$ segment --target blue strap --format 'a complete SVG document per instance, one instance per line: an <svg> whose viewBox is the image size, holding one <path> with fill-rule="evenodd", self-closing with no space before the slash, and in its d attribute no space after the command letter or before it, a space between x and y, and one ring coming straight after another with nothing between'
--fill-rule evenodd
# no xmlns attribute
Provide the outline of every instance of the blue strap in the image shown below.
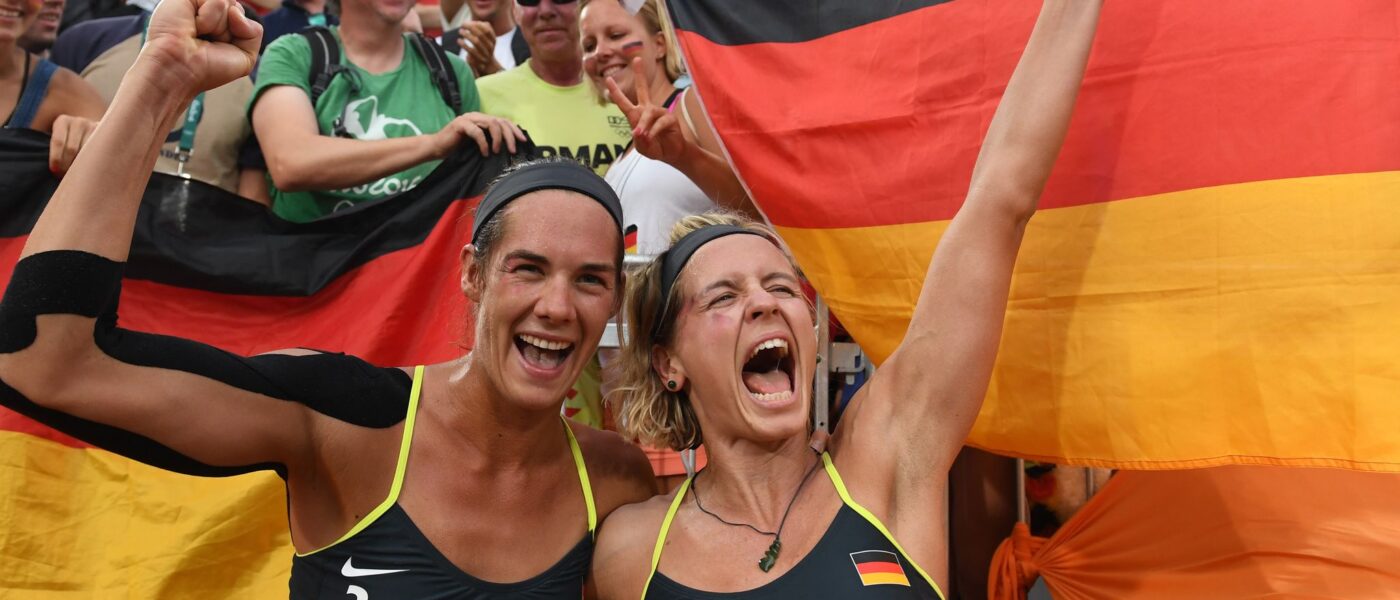
<svg viewBox="0 0 1400 600"><path fill-rule="evenodd" d="M40 59L28 85L26 85L7 125L11 128L30 128L48 89L51 78L57 69L57 65L45 59Z"/></svg>

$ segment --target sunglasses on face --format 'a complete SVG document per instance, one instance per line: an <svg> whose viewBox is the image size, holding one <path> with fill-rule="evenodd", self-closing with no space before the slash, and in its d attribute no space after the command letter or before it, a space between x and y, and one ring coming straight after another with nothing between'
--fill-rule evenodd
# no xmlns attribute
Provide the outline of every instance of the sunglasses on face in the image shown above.
<svg viewBox="0 0 1400 600"><path fill-rule="evenodd" d="M538 7L542 0L516 0L517 4L523 7ZM553 4L570 4L575 2L577 0L553 0Z"/></svg>

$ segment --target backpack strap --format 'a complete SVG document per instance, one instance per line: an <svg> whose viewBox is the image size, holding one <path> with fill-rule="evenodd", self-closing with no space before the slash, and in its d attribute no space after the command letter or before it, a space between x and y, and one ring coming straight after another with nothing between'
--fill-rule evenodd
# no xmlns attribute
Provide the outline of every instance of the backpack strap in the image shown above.
<svg viewBox="0 0 1400 600"><path fill-rule="evenodd" d="M310 99L314 111L318 101L327 89L336 76L347 69L342 63L340 45L328 26L307 27L298 33L306 38L311 51L310 69L308 75L308 83L310 87ZM332 137L350 137L345 129L342 116L337 116L332 123Z"/></svg>
<svg viewBox="0 0 1400 600"><path fill-rule="evenodd" d="M310 88L310 99L313 107L328 88L334 77L343 70L340 47L332 32L325 26L308 27L298 33L306 38L311 52L311 60L308 81Z"/></svg>
<svg viewBox="0 0 1400 600"><path fill-rule="evenodd" d="M452 109L454 114L462 114L462 99L458 79L445 50L440 46L422 34L415 33L408 36L414 48L428 67L443 100Z"/></svg>

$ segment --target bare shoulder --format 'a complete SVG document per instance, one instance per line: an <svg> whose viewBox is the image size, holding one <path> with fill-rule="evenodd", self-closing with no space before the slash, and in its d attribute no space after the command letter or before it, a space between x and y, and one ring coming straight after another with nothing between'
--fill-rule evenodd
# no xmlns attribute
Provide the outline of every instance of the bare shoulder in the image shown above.
<svg viewBox="0 0 1400 600"><path fill-rule="evenodd" d="M690 118L686 120L686 124L693 126L692 132L699 146L708 151L722 155L722 151L717 138L706 116L697 91L693 86L681 96L682 108Z"/></svg>
<svg viewBox="0 0 1400 600"><path fill-rule="evenodd" d="M594 492L600 519L606 517L615 509L621 506L646 500L656 494L654 473L649 462L641 449L627 441L615 432L603 431L584 425L570 422L570 426L580 445Z"/></svg>
<svg viewBox="0 0 1400 600"><path fill-rule="evenodd" d="M675 492L666 495L654 496L644 501L619 507L606 520L598 533L591 571L591 588L595 590L598 598L639 598L651 570L651 559L659 531Z"/></svg>
<svg viewBox="0 0 1400 600"><path fill-rule="evenodd" d="M77 74L65 68L59 67L52 76L47 93L35 123L44 130L50 129L54 120L61 115L68 115L95 120L99 120L106 111L106 104L96 89Z"/></svg>

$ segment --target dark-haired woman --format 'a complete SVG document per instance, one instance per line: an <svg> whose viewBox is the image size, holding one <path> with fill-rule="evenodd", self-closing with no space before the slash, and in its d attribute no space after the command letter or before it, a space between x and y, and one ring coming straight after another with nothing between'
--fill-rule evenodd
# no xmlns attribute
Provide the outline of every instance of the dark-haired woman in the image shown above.
<svg viewBox="0 0 1400 600"><path fill-rule="evenodd" d="M621 254L620 207L604 181L576 163L530 163L501 178L488 192L473 222L474 243L462 249L462 289L476 309L476 347L470 355L447 363L402 369L376 367L353 357L300 351L245 358L185 340L118 330L114 305L142 191L166 132L194 94L247 74L254 63L261 31L232 0L165 0L151 18L147 45L121 85L108 118L97 130L32 231L0 308L0 403L107 449L169 470L210 476L273 468L287 479L291 537L295 546L289 595L297 599L579 598L592 551L594 527L612 508L650 495L650 476L643 456L615 435L569 426L559 417L559 405L618 304Z"/></svg>
<svg viewBox="0 0 1400 600"><path fill-rule="evenodd" d="M903 344L852 401L824 452L814 452L809 432L816 350L811 306L801 292L798 272L783 242L763 225L725 215L689 217L676 226L669 250L631 278L624 309L631 338L624 351L622 424L643 441L683 448L704 442L710 464L671 495L618 510L602 530L594 572L596 587L607 598L688 599L721 598L937 598L947 578L947 470L979 411L998 345L1012 270L1022 237L1063 140L1095 32L1101 3L1093 0L1046 0L1032 36L994 117L976 165L967 199L939 244Z"/></svg>

